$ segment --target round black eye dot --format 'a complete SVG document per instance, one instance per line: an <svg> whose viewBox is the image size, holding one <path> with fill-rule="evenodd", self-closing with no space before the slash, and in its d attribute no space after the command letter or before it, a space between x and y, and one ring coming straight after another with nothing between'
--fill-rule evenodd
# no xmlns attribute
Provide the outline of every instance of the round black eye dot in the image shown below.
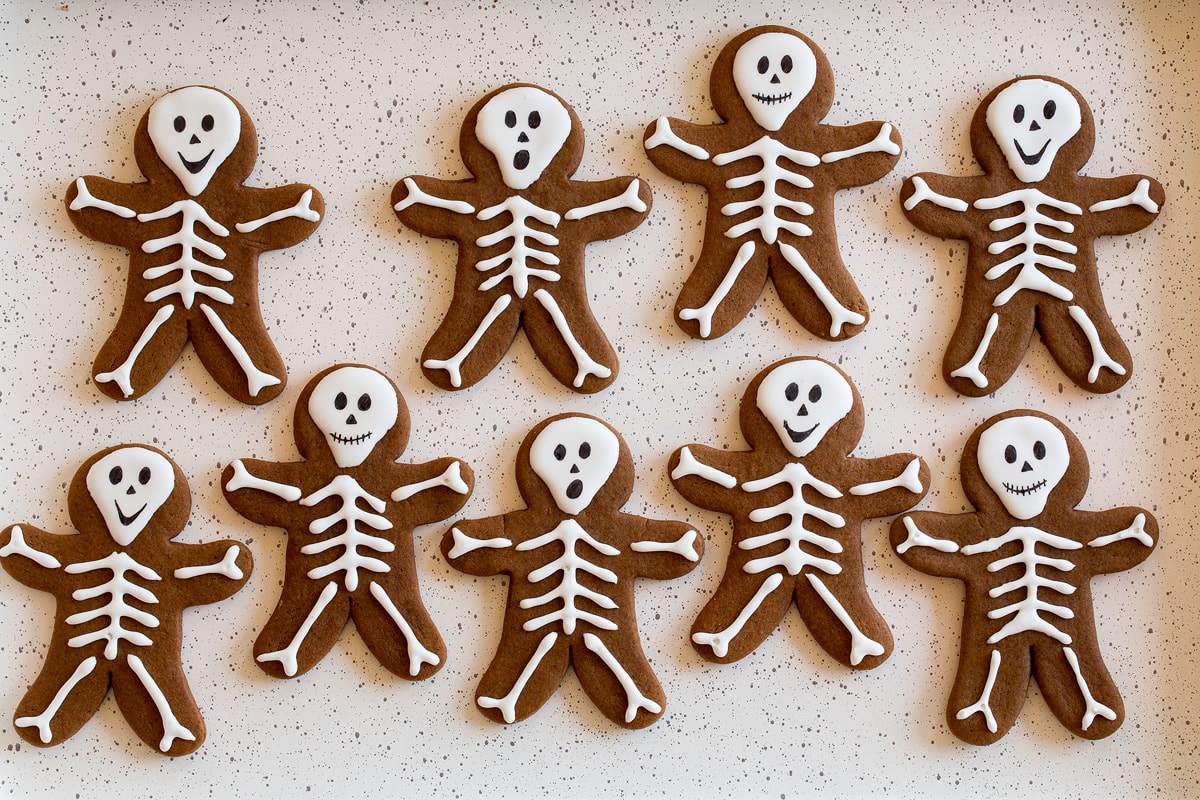
<svg viewBox="0 0 1200 800"><path fill-rule="evenodd" d="M182 116L177 116L173 122L174 128L177 132L182 133L186 126L186 119Z"/></svg>
<svg viewBox="0 0 1200 800"><path fill-rule="evenodd" d="M790 402L795 401L799 393L799 386L795 383L790 383L785 389L785 398Z"/></svg>
<svg viewBox="0 0 1200 800"><path fill-rule="evenodd" d="M564 445L560 443L556 447L553 452L554 456L556 460L561 461L565 458L566 454L566 449Z"/></svg>
<svg viewBox="0 0 1200 800"><path fill-rule="evenodd" d="M1012 445L1008 445L1005 450L1005 459L1007 463L1015 463L1017 456L1016 448Z"/></svg>
<svg viewBox="0 0 1200 800"><path fill-rule="evenodd" d="M506 112L505 119L505 125L510 128L515 127L516 123L516 115L514 111L510 110Z"/></svg>
<svg viewBox="0 0 1200 800"><path fill-rule="evenodd" d="M1041 460L1045 458L1046 454L1046 447L1042 441L1036 441L1033 448L1033 454L1037 460Z"/></svg>
<svg viewBox="0 0 1200 800"><path fill-rule="evenodd" d="M809 402L816 403L822 398L822 391L820 385L814 385L808 395Z"/></svg>
<svg viewBox="0 0 1200 800"><path fill-rule="evenodd" d="M1013 115L1013 119L1015 123L1020 123L1023 121L1025 114L1025 110L1023 106L1019 104L1014 108Z"/></svg>
<svg viewBox="0 0 1200 800"><path fill-rule="evenodd" d="M372 402L370 395L365 392L358 400L357 406L359 410L364 412L370 410Z"/></svg>
<svg viewBox="0 0 1200 800"><path fill-rule="evenodd" d="M768 71L769 67L769 60L765 55L758 60L757 65L757 70L760 74L764 74Z"/></svg>
<svg viewBox="0 0 1200 800"><path fill-rule="evenodd" d="M149 467L143 467L139 472L138 477L139 483L143 485L147 484L151 478L151 471Z"/></svg>
<svg viewBox="0 0 1200 800"><path fill-rule="evenodd" d="M336 396L334 402L335 409L342 410L346 408L348 401L345 393L339 392Z"/></svg>
<svg viewBox="0 0 1200 800"><path fill-rule="evenodd" d="M110 471L108 476L111 484L116 485L122 481L123 475L123 469L119 466L115 466Z"/></svg>
<svg viewBox="0 0 1200 800"><path fill-rule="evenodd" d="M539 127L541 123L541 117L539 112L535 110L530 113L528 120L529 127L535 129Z"/></svg>
<svg viewBox="0 0 1200 800"><path fill-rule="evenodd" d="M591 455L591 450L590 443L584 442L580 446L579 451L579 455L581 459L586 459Z"/></svg>
<svg viewBox="0 0 1200 800"><path fill-rule="evenodd" d="M208 132L212 130L215 124L214 119L211 115L205 115L201 122L201 126L204 131Z"/></svg>
<svg viewBox="0 0 1200 800"><path fill-rule="evenodd" d="M793 67L793 63L792 59L790 55L785 55L781 60L781 70L786 74L791 72Z"/></svg>
<svg viewBox="0 0 1200 800"><path fill-rule="evenodd" d="M1056 112L1056 106L1055 101L1051 100L1047 101L1043 109L1043 114L1046 119L1051 119Z"/></svg>

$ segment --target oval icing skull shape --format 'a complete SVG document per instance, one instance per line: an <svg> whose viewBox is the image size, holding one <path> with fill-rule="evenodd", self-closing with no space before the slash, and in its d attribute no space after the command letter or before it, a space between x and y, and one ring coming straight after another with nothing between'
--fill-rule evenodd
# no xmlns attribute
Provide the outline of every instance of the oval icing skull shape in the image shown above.
<svg viewBox="0 0 1200 800"><path fill-rule="evenodd" d="M1015 82L999 92L987 109L986 116L987 125L1012 170L1020 181L1028 183L1041 181L1048 175L1058 151L1077 134L1081 126L1081 109L1074 95L1061 85L1041 79L1023 79Z"/></svg>
<svg viewBox="0 0 1200 800"><path fill-rule="evenodd" d="M613 473L619 457L620 446L616 434L597 420L585 417L569 417L553 421L540 432L530 448L530 466L549 489L556 505L566 514L575 515L586 509Z"/></svg>
<svg viewBox="0 0 1200 800"><path fill-rule="evenodd" d="M978 464L985 480L999 498L1008 512L1017 519L1027 520L1042 514L1049 495L1065 475L1070 461L1069 451L1064 435L1055 425L1040 417L1020 416L1001 420L981 434L977 454Z"/></svg>
<svg viewBox="0 0 1200 800"><path fill-rule="evenodd" d="M526 189L537 180L566 142L571 130L571 120L567 111L555 97L536 87L515 87L494 95L478 113L475 132L477 140L496 158L505 185L516 190Z"/></svg>
<svg viewBox="0 0 1200 800"><path fill-rule="evenodd" d="M203 192L220 166L233 151L241 136L241 119L238 109L231 99L216 90L207 87L193 86L174 91L158 99L149 110L148 132L159 158L179 179L190 196L197 196Z"/></svg>
<svg viewBox="0 0 1200 800"><path fill-rule="evenodd" d="M754 37L741 46L735 55L732 68L734 84L743 102L757 124L768 131L778 131L812 88L816 77L816 60L810 48L800 38L781 32L770 32Z"/></svg>
<svg viewBox="0 0 1200 800"><path fill-rule="evenodd" d="M159 453L141 447L131 446L113 451L93 464L86 477L87 489L99 510L112 538L121 546L129 546L144 529L151 518L172 494L175 484L175 474L171 463Z"/></svg>
<svg viewBox="0 0 1200 800"><path fill-rule="evenodd" d="M395 390L386 378L372 369L351 366L335 370L324 377L309 396L308 411L313 421L325 436L335 461L340 468L357 467L368 457L378 442L396 424L398 417L398 402Z"/></svg>
<svg viewBox="0 0 1200 800"><path fill-rule="evenodd" d="M768 374L760 383L756 399L757 407L772 424L787 450L797 458L805 457L814 450L826 433L849 413L854 404L853 390L841 373L828 364L817 360L798 360L784 363Z"/></svg>

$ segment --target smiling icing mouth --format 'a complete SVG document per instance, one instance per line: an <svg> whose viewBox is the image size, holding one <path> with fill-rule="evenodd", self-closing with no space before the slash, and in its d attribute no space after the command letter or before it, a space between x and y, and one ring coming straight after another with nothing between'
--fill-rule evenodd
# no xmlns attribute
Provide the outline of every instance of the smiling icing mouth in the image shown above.
<svg viewBox="0 0 1200 800"><path fill-rule="evenodd" d="M203 170L216 150L212 150L202 159L198 161L190 161L183 157L181 153L177 153L182 163L191 174L197 174Z"/></svg>
<svg viewBox="0 0 1200 800"><path fill-rule="evenodd" d="M333 440L339 444L346 445L346 444L355 445L364 442L373 436L373 432L367 432L358 436L350 437L343 436L331 431L329 435Z"/></svg>
<svg viewBox="0 0 1200 800"><path fill-rule="evenodd" d="M787 432L791 440L795 443L801 443L806 439L816 430L820 423L814 424L813 427L806 431L795 431L790 428L785 420L783 426Z"/></svg>
<svg viewBox="0 0 1200 800"><path fill-rule="evenodd" d="M1021 147L1020 142L1015 139L1012 141L1018 153L1025 165L1034 165L1038 163L1046 151L1050 142L1049 139L1045 142L1040 150L1035 153L1027 155Z"/></svg>
<svg viewBox="0 0 1200 800"><path fill-rule="evenodd" d="M1033 484L1026 486L1020 487L1005 483L1002 484L1007 491L1015 495L1024 496L1037 492L1047 485L1047 481L1044 479Z"/></svg>
<svg viewBox="0 0 1200 800"><path fill-rule="evenodd" d="M127 526L134 522L137 518L147 506L145 504L131 515L127 516L122 512L118 503L114 500L114 506L116 507L120 521L123 526Z"/></svg>
<svg viewBox="0 0 1200 800"><path fill-rule="evenodd" d="M752 97L758 101L770 105L786 102L792 97L792 92L776 95L753 94Z"/></svg>

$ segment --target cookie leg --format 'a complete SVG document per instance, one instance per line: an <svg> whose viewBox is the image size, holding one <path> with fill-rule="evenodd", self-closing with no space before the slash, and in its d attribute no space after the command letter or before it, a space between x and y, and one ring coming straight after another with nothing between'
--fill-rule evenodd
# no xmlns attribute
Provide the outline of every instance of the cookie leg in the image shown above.
<svg viewBox="0 0 1200 800"><path fill-rule="evenodd" d="M126 305L113 332L101 349L94 364L92 373L93 381L99 390L110 397L120 400L136 399L152 389L167 373L178 359L187 341L188 335L185 315L169 302L160 306L139 302Z"/></svg>
<svg viewBox="0 0 1200 800"><path fill-rule="evenodd" d="M533 296L539 306L527 309L524 323L526 334L535 352L546 367L561 383L583 393L592 393L608 387L615 379L618 367L616 354L592 313L583 294L563 296L561 305L546 288L535 290Z"/></svg>
<svg viewBox="0 0 1200 800"><path fill-rule="evenodd" d="M1039 320L1044 342L1057 363L1078 386L1092 392L1105 393L1117 390L1127 382L1131 374L1132 360L1130 354L1102 304L1087 304L1083 297L1077 297L1075 302L1045 302L1039 310Z"/></svg>
<svg viewBox="0 0 1200 800"><path fill-rule="evenodd" d="M856 572L852 566L847 565L838 576L805 572L802 581L797 581L795 595L797 606L808 627L820 645L832 656L842 663L858 669L869 669L879 665L890 655L893 645L890 629L867 595L861 568Z"/></svg>
<svg viewBox="0 0 1200 800"><path fill-rule="evenodd" d="M65 653L52 646L44 668L19 704L14 717L14 725L18 733L25 741L40 747L56 745L74 735L95 713L107 693L109 673L107 663L99 664L95 655L73 662L70 650Z"/></svg>
<svg viewBox="0 0 1200 800"><path fill-rule="evenodd" d="M1100 657L1097 642L1091 637L1077 637L1069 646L1061 646L1056 641L1034 647L1034 670L1046 701L1055 715L1065 727L1077 736L1090 739L1099 739L1111 735L1120 727L1124 717L1123 703L1119 692Z"/></svg>
<svg viewBox="0 0 1200 800"><path fill-rule="evenodd" d="M256 306L251 308L200 301L198 306L205 322L195 318L192 323L193 345L202 363L221 387L239 401L253 405L266 403L281 393L286 381L285 366L267 331Z"/></svg>
<svg viewBox="0 0 1200 800"><path fill-rule="evenodd" d="M164 665L149 650L140 654L121 654L113 671L113 692L125 718L138 736L150 746L169 756L181 756L195 751L205 740L205 727L198 707L192 695L180 662Z"/></svg>
<svg viewBox="0 0 1200 800"><path fill-rule="evenodd" d="M653 723L662 715L665 704L665 694L643 653L639 642L631 631L608 632L583 634L583 648L576 645L572 653L574 668L585 691L604 715L618 724L631 728L643 728Z"/></svg>
<svg viewBox="0 0 1200 800"><path fill-rule="evenodd" d="M422 680L437 672L445 661L445 646L432 620L420 600L419 591L414 582L412 587L401 586L397 580L388 581L385 575L368 583L369 598L360 593L356 595L351 605L351 615L362 638L372 652L386 668L396 674L411 680Z"/></svg>
<svg viewBox="0 0 1200 800"><path fill-rule="evenodd" d="M817 268L795 247L782 241L777 245L784 264L772 264L770 272L782 301L792 315L813 334L829 340L840 340L852 337L864 329L868 316L867 302L839 258L817 256L811 259ZM825 274L818 274L817 267ZM820 310L813 301L818 301Z"/></svg>
<svg viewBox="0 0 1200 800"><path fill-rule="evenodd" d="M998 308L988 306L982 309L964 302L962 314L949 344L943 363L943 372L946 382L958 393L972 397L984 396L999 389L1014 373L1026 354L1034 331L1035 307L1023 296L1017 296L1005 306Z"/></svg>
<svg viewBox="0 0 1200 800"><path fill-rule="evenodd" d="M710 226L706 234L704 246L697 265L683 286L675 307L676 320L681 329L695 338L711 339L721 337L743 320L758 300L766 283L767 271L766 251L758 248L753 240L741 241L726 238L723 232Z"/></svg>
<svg viewBox="0 0 1200 800"><path fill-rule="evenodd" d="M423 373L429 381L444 389L453 390L469 387L485 377L501 360L513 342L520 323L520 306L508 293L491 297L473 289L455 293L448 314L423 351L421 359Z"/></svg>
<svg viewBox="0 0 1200 800"><path fill-rule="evenodd" d="M273 677L290 678L302 674L320 661L331 649L339 637L350 614L348 595L339 590L339 585L332 581L322 584L302 576L285 582L280 601L255 643L254 649L255 659L262 670Z"/></svg>
<svg viewBox="0 0 1200 800"><path fill-rule="evenodd" d="M1014 723L1025 701L1030 673L1030 655L1027 643L1023 639L1016 645L987 645L982 638L964 640L958 671L947 708L947 719L950 730L960 739L973 744L989 744L1002 738Z"/></svg>
<svg viewBox="0 0 1200 800"><path fill-rule="evenodd" d="M556 690L566 672L570 653L569 640L555 632L526 632L518 628L514 631L506 628L496 655L477 688L475 701L485 716L496 722L513 723L524 719L536 712Z"/></svg>
<svg viewBox="0 0 1200 800"><path fill-rule="evenodd" d="M796 580L775 571L763 577L745 574L740 568L730 565L730 571L726 574L713 597L701 611L692 627L691 640L694 648L705 659L720 663L728 663L739 660L757 648L778 625L791 602L791 593Z"/></svg>

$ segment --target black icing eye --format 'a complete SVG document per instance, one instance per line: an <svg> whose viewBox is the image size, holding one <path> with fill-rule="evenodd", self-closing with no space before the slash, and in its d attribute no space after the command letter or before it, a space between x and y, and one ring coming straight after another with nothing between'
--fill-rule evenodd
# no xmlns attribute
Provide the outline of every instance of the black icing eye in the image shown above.
<svg viewBox="0 0 1200 800"><path fill-rule="evenodd" d="M586 459L590 457L591 451L590 443L584 441L580 446L579 451L579 455L581 459Z"/></svg>
<svg viewBox="0 0 1200 800"><path fill-rule="evenodd" d="M1006 462L1011 464L1016 462L1017 454L1016 448L1012 445L1008 445L1005 450L1005 458Z"/></svg>
<svg viewBox="0 0 1200 800"><path fill-rule="evenodd" d="M757 63L757 70L759 74L764 74L768 71L769 67L769 59L765 56L761 56Z"/></svg>
<svg viewBox="0 0 1200 800"><path fill-rule="evenodd" d="M561 461L565 458L566 454L566 449L564 445L560 443L556 447L553 452L554 456L556 460Z"/></svg>
<svg viewBox="0 0 1200 800"><path fill-rule="evenodd" d="M1044 106L1043 111L1043 115L1045 119L1052 119L1056 111L1056 103L1052 100L1048 100Z"/></svg>
<svg viewBox="0 0 1200 800"><path fill-rule="evenodd" d="M822 391L820 385L814 385L808 395L809 402L816 403L822 398Z"/></svg>
<svg viewBox="0 0 1200 800"><path fill-rule="evenodd" d="M334 402L335 409L339 410L343 410L346 408L348 401L345 393L339 392L336 396Z"/></svg>
<svg viewBox="0 0 1200 800"><path fill-rule="evenodd" d="M176 132L182 133L186 127L186 119L182 116L178 116L173 120L173 125Z"/></svg>
<svg viewBox="0 0 1200 800"><path fill-rule="evenodd" d="M149 467L143 467L138 474L138 480L140 484L145 485L151 480L151 471Z"/></svg>
<svg viewBox="0 0 1200 800"><path fill-rule="evenodd" d="M1046 454L1046 447L1042 441L1036 441L1033 447L1033 454L1037 460L1041 460L1045 458Z"/></svg>
<svg viewBox="0 0 1200 800"><path fill-rule="evenodd" d="M200 126L205 132L212 131L214 123L213 121L212 114L205 114L204 119L200 120Z"/></svg>
<svg viewBox="0 0 1200 800"><path fill-rule="evenodd" d="M795 383L790 383L785 389L785 398L790 402L795 401L799 393L799 386Z"/></svg>
<svg viewBox="0 0 1200 800"><path fill-rule="evenodd" d="M370 395L365 392L358 400L357 406L359 410L364 412L369 410L372 403Z"/></svg>
<svg viewBox="0 0 1200 800"><path fill-rule="evenodd" d="M108 476L111 484L116 485L120 484L123 478L123 469L119 466L114 466L110 471Z"/></svg>
<svg viewBox="0 0 1200 800"><path fill-rule="evenodd" d="M1023 121L1025 114L1025 110L1023 105L1018 104L1014 109L1013 114L1013 118L1014 122L1019 124Z"/></svg>
<svg viewBox="0 0 1200 800"><path fill-rule="evenodd" d="M505 125L510 128L515 127L517 121L515 111L510 110L505 113Z"/></svg>
<svg viewBox="0 0 1200 800"><path fill-rule="evenodd" d="M780 66L782 71L786 74L791 73L793 66L793 62L790 55L785 55L781 60Z"/></svg>
<svg viewBox="0 0 1200 800"><path fill-rule="evenodd" d="M541 117L539 112L535 110L529 114L528 125L530 128L535 129L539 127L541 123Z"/></svg>

